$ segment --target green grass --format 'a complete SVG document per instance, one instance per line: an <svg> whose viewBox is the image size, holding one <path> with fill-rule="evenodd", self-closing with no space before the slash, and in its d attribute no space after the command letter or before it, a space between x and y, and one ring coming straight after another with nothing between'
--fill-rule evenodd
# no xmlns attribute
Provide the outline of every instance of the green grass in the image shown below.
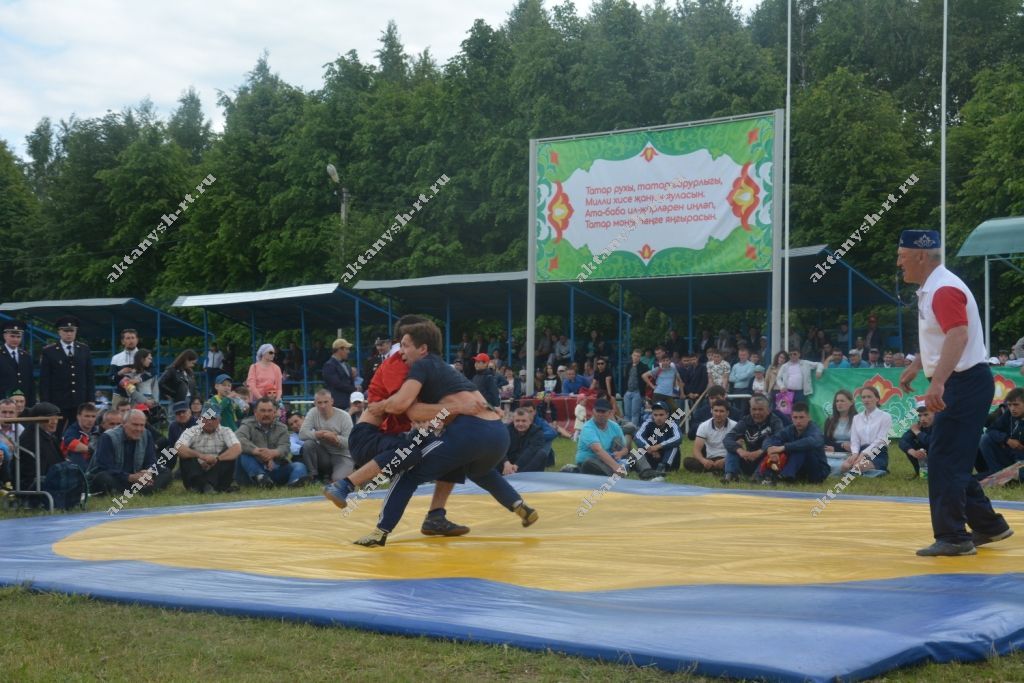
<svg viewBox="0 0 1024 683"><path fill-rule="evenodd" d="M37 593L21 588L0 589L0 611L7 626L0 642L0 681L196 681L358 680L363 681L492 681L709 681L684 672L671 674L625 662L605 663L549 652L539 653L513 648L379 634L339 627L327 628L286 621L232 617L102 602L82 597ZM1024 652L972 664L925 665L889 672L881 681L947 682L1024 680ZM127 509L228 501L313 495L315 489L247 490L239 493L208 496L187 493L176 481L169 490L150 498L134 497ZM890 453L891 476L853 481L844 494L926 496L926 481L909 479L913 468L895 448ZM669 482L721 488L717 477L684 473L670 474ZM575 444L562 438L555 443L558 466L573 460ZM1020 488L991 490L992 498L1022 500L1024 493ZM88 511L103 511L109 506L109 499L97 497L89 502ZM823 494L826 484L785 487ZM4 512L0 517L21 517L39 512Z"/></svg>

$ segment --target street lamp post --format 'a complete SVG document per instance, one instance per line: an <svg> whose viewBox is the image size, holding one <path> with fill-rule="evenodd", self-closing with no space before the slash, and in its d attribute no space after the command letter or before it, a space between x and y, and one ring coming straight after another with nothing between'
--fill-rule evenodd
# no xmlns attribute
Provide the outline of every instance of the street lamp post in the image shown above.
<svg viewBox="0 0 1024 683"><path fill-rule="evenodd" d="M344 253L345 231L347 220L347 209L349 197L348 191L346 187L341 186L340 178L336 168L333 164L327 164L326 171L332 182L339 186L335 192L339 199L339 213L341 221L341 259L344 268Z"/></svg>

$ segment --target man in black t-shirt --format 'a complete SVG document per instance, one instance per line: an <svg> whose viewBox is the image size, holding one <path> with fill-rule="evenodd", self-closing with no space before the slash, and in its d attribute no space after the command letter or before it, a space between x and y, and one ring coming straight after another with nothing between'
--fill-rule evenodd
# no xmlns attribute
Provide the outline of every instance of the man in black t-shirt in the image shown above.
<svg viewBox="0 0 1024 683"><path fill-rule="evenodd" d="M442 436L420 448L423 460L410 469L395 476L376 530L355 543L366 546L383 546L389 533L394 529L419 484L432 481L457 468L465 467L469 479L489 492L503 505L521 518L523 526L528 526L538 519L536 511L526 505L520 496L494 468L504 456L509 442L508 432L497 413L487 411L475 416L459 415L447 426ZM437 405L447 396L464 392L475 392L475 386L428 349L440 348L440 331L432 322L407 326L401 344L403 359L410 364L409 374L399 391L385 401L370 405L366 410L375 415L406 413L416 400ZM348 478L335 483L339 490L324 491L338 507L345 507L345 499L361 476L358 471ZM409 454L409 449L405 449L392 460L397 467ZM435 424L444 419L447 414L439 414Z"/></svg>

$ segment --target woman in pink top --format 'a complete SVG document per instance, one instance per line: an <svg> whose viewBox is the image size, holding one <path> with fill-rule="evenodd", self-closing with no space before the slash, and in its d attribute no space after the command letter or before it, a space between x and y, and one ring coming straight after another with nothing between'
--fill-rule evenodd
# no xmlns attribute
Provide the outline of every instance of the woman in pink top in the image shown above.
<svg viewBox="0 0 1024 683"><path fill-rule="evenodd" d="M278 402L283 394L282 385L282 373L280 368L274 361L275 350L272 344L264 344L259 347L256 355L257 361L250 365L245 386L249 387L251 400L255 401L263 396L269 396Z"/></svg>

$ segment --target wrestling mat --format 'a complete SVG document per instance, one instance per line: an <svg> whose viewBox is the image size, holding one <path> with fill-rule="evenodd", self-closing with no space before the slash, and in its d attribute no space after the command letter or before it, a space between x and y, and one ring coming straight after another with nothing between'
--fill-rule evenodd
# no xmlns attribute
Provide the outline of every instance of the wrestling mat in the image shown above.
<svg viewBox="0 0 1024 683"><path fill-rule="evenodd" d="M620 480L611 492L593 495L605 478L563 473L518 474L509 479L541 515L530 529L474 486L459 486L447 507L450 519L473 527L469 535L457 538L423 537L418 531L433 487L423 487L385 548L366 549L350 543L373 527L383 493L371 494L347 518L323 497L132 510L130 503L120 514L92 513L0 521L0 584L29 584L37 590L66 592L131 603L338 624L381 632L513 645L709 675L789 681L857 680L927 659L970 661L1024 647L1024 503L1003 503L998 506L1019 535L963 558L917 558L913 550L931 542L927 500L840 496L812 517L814 494L713 489Z"/></svg>

